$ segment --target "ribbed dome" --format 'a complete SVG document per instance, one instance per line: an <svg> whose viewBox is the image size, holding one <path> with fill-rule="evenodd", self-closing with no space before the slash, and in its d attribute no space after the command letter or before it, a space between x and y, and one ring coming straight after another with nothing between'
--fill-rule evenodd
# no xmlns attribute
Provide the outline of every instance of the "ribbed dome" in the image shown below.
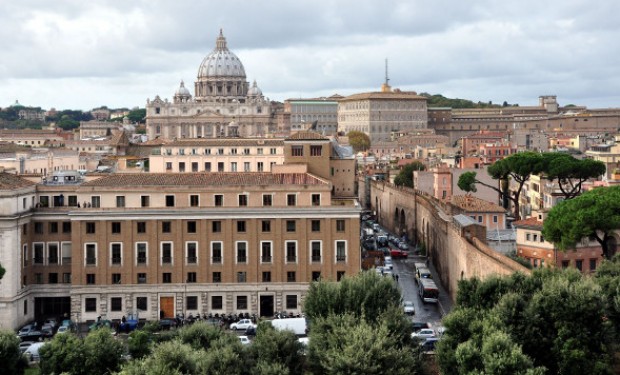
<svg viewBox="0 0 620 375"><path fill-rule="evenodd" d="M262 92L260 88L258 88L256 81L257 80L254 80L252 86L248 91L247 95L250 96L262 96Z"/></svg>
<svg viewBox="0 0 620 375"><path fill-rule="evenodd" d="M179 96L186 97L191 96L190 91L184 86L184 82L182 81L181 80L179 88L176 90L175 95L175 96Z"/></svg>
<svg viewBox="0 0 620 375"><path fill-rule="evenodd" d="M221 30L216 42L216 47L210 54L205 57L200 66L198 72L198 79L202 78L223 77L239 77L245 79L246 75L243 65L239 59L235 54L228 50L226 40Z"/></svg>

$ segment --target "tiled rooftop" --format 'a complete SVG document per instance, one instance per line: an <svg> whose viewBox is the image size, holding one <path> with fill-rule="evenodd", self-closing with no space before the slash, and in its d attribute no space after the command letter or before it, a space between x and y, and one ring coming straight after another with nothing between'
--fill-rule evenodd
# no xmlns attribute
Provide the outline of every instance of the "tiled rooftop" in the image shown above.
<svg viewBox="0 0 620 375"><path fill-rule="evenodd" d="M288 140L323 140L327 142L328 138L323 136L318 133L309 131L301 131L296 133L295 133L285 139Z"/></svg>
<svg viewBox="0 0 620 375"><path fill-rule="evenodd" d="M30 186L35 185L35 183L12 174L6 173L0 173L0 190L9 190L26 187Z"/></svg>
<svg viewBox="0 0 620 375"><path fill-rule="evenodd" d="M468 212L491 212L504 213L507 211L505 209L498 205L476 197L472 196L456 195L451 198L451 203L456 206Z"/></svg>
<svg viewBox="0 0 620 375"><path fill-rule="evenodd" d="M303 173L283 173L279 174L255 172L231 172L227 173L215 172L211 173L203 172L201 173L164 173L114 174L107 176L82 184L83 187L94 186L205 186L209 185L224 186L272 185L325 185L329 183L312 175Z"/></svg>
<svg viewBox="0 0 620 375"><path fill-rule="evenodd" d="M537 228L542 229L543 225L543 222L538 220L536 217L531 217L529 218L513 222L513 226L518 227L522 227Z"/></svg>

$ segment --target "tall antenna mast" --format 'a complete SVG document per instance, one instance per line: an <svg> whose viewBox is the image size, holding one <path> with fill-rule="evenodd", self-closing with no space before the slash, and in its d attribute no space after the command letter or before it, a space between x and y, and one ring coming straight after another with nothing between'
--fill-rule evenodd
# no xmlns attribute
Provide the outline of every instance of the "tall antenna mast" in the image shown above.
<svg viewBox="0 0 620 375"><path fill-rule="evenodd" d="M381 91L384 92L391 92L391 88L389 85L388 66L388 60L386 57L385 62L385 81L383 85L382 83Z"/></svg>

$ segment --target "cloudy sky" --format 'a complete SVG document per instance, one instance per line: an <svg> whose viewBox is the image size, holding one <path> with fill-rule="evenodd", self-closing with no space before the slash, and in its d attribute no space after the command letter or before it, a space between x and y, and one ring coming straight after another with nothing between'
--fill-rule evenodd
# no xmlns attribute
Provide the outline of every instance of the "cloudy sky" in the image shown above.
<svg viewBox="0 0 620 375"><path fill-rule="evenodd" d="M355 93L378 90L385 77L385 59L389 59L389 74L392 87L465 99L535 105L539 95L557 95L561 105L576 104L599 108L620 106L620 0L531 0L509 1L483 0L341 0L272 0L252 1L230 0L131 0L25 0L15 1L3 0L0 24L0 107L6 107L18 100L21 104L45 108L88 110L103 105L113 108L144 106L147 98L171 98L180 81L184 80L191 92L200 62L214 48L219 29L223 29L229 47L242 61L249 81L256 79L264 94L273 100Z"/></svg>

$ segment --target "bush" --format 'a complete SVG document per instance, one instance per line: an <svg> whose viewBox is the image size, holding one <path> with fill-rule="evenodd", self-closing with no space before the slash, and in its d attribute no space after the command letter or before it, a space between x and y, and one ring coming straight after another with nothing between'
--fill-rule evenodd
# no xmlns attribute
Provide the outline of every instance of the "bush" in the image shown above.
<svg viewBox="0 0 620 375"><path fill-rule="evenodd" d="M20 341L16 336L14 332L7 330L2 330L0 333L0 363L2 367L2 372L9 374L23 374L26 366L27 362L22 356L19 347Z"/></svg>

